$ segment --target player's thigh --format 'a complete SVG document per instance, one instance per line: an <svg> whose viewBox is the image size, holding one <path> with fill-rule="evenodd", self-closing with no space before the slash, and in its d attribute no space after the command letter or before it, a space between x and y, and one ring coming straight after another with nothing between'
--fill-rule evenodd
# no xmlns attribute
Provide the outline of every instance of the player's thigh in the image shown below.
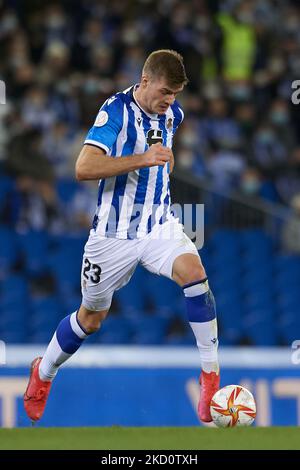
<svg viewBox="0 0 300 470"><path fill-rule="evenodd" d="M192 254L197 261L201 262L199 254L195 246L184 232L181 224L175 222L171 224L164 224L159 231L150 238L146 245L141 257L141 264L148 270L156 274L165 276L173 280L173 263L178 257L184 254Z"/></svg>
<svg viewBox="0 0 300 470"><path fill-rule="evenodd" d="M87 310L94 311L104 311L109 309L114 291L125 285L130 279L138 262L135 244L135 240L123 240L101 237L96 234L89 237L84 251L81 275L81 283L83 300L82 304Z"/></svg>

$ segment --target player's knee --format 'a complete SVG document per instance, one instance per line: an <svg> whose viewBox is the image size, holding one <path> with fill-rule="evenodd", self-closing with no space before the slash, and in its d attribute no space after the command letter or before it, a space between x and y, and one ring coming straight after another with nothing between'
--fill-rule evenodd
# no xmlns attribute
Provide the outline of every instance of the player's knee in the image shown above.
<svg viewBox="0 0 300 470"><path fill-rule="evenodd" d="M90 334L97 332L100 328L103 321L105 317L100 316L93 314L92 314L86 317L85 318L82 325L87 333Z"/></svg>
<svg viewBox="0 0 300 470"><path fill-rule="evenodd" d="M106 317L108 310L104 311L96 312L87 310L87 309L81 307L80 311L78 316L80 323L88 335L97 332L100 328L102 323Z"/></svg>
<svg viewBox="0 0 300 470"><path fill-rule="evenodd" d="M84 325L84 326L86 333L90 335L91 334L95 333L100 329L101 323L100 321L98 324L93 324L95 323L89 324Z"/></svg>
<svg viewBox="0 0 300 470"><path fill-rule="evenodd" d="M184 284L187 284L202 280L206 278L207 277L206 274L204 267L201 265L196 265L198 266L193 266L189 269L187 273L185 273L184 277L182 280Z"/></svg>

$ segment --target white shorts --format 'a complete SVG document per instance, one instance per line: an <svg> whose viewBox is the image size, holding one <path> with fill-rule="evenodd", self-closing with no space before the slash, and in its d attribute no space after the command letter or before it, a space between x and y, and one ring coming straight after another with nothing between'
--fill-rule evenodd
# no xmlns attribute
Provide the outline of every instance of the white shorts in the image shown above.
<svg viewBox="0 0 300 470"><path fill-rule="evenodd" d="M82 305L90 310L99 311L109 309L114 291L119 289L128 283L139 263L152 273L165 276L172 279L172 271L173 263L178 256L187 253L191 253L200 257L196 247L183 231L183 226L175 219L156 227L143 239L120 239L103 237L91 230L89 238L85 246L81 276L81 283L83 300Z"/></svg>

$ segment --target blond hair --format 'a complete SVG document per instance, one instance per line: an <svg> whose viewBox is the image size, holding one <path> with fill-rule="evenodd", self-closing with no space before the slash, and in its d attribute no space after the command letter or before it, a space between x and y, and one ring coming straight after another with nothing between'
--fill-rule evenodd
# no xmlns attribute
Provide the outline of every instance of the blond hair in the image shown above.
<svg viewBox="0 0 300 470"><path fill-rule="evenodd" d="M188 84L188 79L186 75L185 68L183 62L183 57L177 52L173 50L165 49L161 49L163 50L158 50L151 53L146 60L143 69L143 74L147 74L151 77L156 78L164 77L169 85L175 86L184 85Z"/></svg>

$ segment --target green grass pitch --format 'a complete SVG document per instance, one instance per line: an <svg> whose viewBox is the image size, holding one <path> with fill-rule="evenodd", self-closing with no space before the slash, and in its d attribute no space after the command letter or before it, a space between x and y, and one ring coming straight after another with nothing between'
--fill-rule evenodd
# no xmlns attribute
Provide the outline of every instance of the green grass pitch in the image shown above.
<svg viewBox="0 0 300 470"><path fill-rule="evenodd" d="M113 450L120 449L132 450L179 449L183 450L224 449L247 449L251 450L262 449L285 449L289 450L300 449L300 428L294 427L242 428L224 429L189 427L126 427L112 426L114 427L62 428L34 428L0 429L0 450L43 449L71 450L78 449Z"/></svg>

